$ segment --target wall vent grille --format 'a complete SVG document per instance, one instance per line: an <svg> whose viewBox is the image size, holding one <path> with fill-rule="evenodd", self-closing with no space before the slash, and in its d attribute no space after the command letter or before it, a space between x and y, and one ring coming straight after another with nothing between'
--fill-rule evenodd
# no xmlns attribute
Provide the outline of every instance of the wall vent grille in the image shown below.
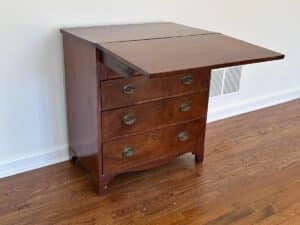
<svg viewBox="0 0 300 225"><path fill-rule="evenodd" d="M223 95L231 93L239 92L240 87L240 83L242 72L242 68L243 67L240 66L236 67L232 67L220 69L213 70L212 73L211 80L210 93L210 97L220 96Z"/></svg>

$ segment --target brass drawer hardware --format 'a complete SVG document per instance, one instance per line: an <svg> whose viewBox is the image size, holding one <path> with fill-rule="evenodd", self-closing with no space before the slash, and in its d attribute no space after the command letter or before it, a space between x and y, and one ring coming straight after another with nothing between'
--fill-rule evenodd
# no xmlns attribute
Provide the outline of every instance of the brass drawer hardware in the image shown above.
<svg viewBox="0 0 300 225"><path fill-rule="evenodd" d="M182 142L184 142L188 140L189 139L189 135L188 132L184 131L182 132L180 132L177 137L178 137L178 139Z"/></svg>
<svg viewBox="0 0 300 225"><path fill-rule="evenodd" d="M123 156L127 158L133 156L134 154L134 148L130 147L127 147L123 149Z"/></svg>
<svg viewBox="0 0 300 225"><path fill-rule="evenodd" d="M135 91L135 86L131 84L126 84L128 85L124 85L123 88L123 93L129 95L133 94Z"/></svg>
<svg viewBox="0 0 300 225"><path fill-rule="evenodd" d="M191 103L189 102L185 102L181 104L180 107L180 111L182 112L186 112L190 110L191 108Z"/></svg>
<svg viewBox="0 0 300 225"><path fill-rule="evenodd" d="M187 85L191 85L193 82L193 77L190 75L186 75L181 78L182 84Z"/></svg>
<svg viewBox="0 0 300 225"><path fill-rule="evenodd" d="M135 124L136 120L136 117L135 116L131 114L128 114L124 116L123 119L123 123L126 125L131 125Z"/></svg>

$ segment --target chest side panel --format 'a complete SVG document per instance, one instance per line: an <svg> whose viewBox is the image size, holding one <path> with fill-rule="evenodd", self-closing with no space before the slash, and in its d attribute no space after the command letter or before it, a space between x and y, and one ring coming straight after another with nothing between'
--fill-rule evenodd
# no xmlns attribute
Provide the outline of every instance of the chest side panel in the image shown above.
<svg viewBox="0 0 300 225"><path fill-rule="evenodd" d="M101 155L99 155L99 141L98 136L102 137L98 132L98 128L101 127L101 122L98 118L98 112L99 108L98 99L98 81L96 71L96 50L93 46L78 39L68 36L63 37L65 72L66 90L67 110L68 132L69 144L72 154L79 158L80 163L90 171L98 178L99 173L102 169L102 162Z"/></svg>

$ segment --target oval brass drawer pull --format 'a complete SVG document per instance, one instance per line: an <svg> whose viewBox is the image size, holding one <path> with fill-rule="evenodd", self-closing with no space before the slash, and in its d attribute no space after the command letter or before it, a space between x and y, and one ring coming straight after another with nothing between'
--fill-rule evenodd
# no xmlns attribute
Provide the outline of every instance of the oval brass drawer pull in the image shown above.
<svg viewBox="0 0 300 225"><path fill-rule="evenodd" d="M186 75L181 78L182 84L187 85L189 85L193 83L193 77L190 75Z"/></svg>
<svg viewBox="0 0 300 225"><path fill-rule="evenodd" d="M135 124L136 120L136 117L135 116L131 114L128 114L124 116L123 119L123 123L126 125L131 125Z"/></svg>
<svg viewBox="0 0 300 225"><path fill-rule="evenodd" d="M131 84L126 84L128 85L123 86L123 93L129 95L134 93L135 91L135 86Z"/></svg>
<svg viewBox="0 0 300 225"><path fill-rule="evenodd" d="M180 132L177 137L178 137L178 139L182 142L184 142L188 140L189 139L189 135L188 132L184 131L182 132Z"/></svg>
<svg viewBox="0 0 300 225"><path fill-rule="evenodd" d="M185 102L181 104L180 107L180 111L182 112L186 112L190 110L191 108L191 103L187 102Z"/></svg>
<svg viewBox="0 0 300 225"><path fill-rule="evenodd" d="M127 158L133 156L134 154L134 148L130 147L127 147L123 149L123 156Z"/></svg>

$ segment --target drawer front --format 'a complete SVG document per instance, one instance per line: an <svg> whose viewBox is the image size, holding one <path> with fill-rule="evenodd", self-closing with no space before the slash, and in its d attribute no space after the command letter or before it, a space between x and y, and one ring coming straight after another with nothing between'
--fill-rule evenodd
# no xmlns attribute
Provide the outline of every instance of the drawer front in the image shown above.
<svg viewBox="0 0 300 225"><path fill-rule="evenodd" d="M166 76L153 78L149 78L148 76L137 76L126 79L122 79L110 80L101 82L101 94L102 110L106 110L145 102L175 96L185 95L191 93L208 90L209 84L210 74L208 70L203 70L201 71L188 73L184 74L180 73L180 74Z"/></svg>
<svg viewBox="0 0 300 225"><path fill-rule="evenodd" d="M138 167L148 164L156 160L162 159L188 152L196 152L203 142L205 120L201 120L191 122L162 129L158 129L141 135L136 135L119 139L115 141L109 142L103 144L103 169L105 174L111 174L130 171L138 169Z"/></svg>
<svg viewBox="0 0 300 225"><path fill-rule="evenodd" d="M208 92L198 92L200 93L157 101L123 108L115 110L102 112L102 118L103 138L106 140L116 137L142 132L176 123L198 119L205 116L207 110Z"/></svg>

